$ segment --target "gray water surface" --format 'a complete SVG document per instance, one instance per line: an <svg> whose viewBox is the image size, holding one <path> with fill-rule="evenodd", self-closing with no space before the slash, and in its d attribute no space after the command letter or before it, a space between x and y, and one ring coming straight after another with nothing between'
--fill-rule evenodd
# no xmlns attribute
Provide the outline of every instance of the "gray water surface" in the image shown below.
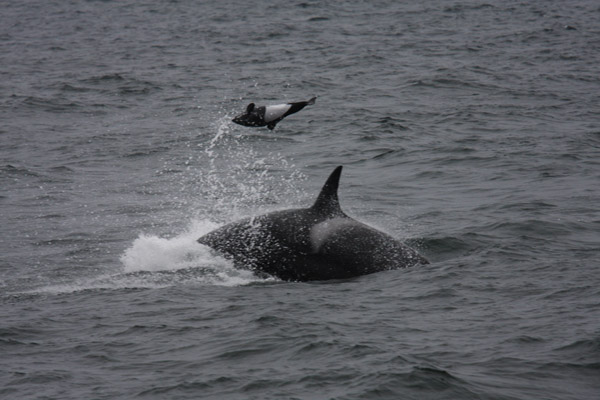
<svg viewBox="0 0 600 400"><path fill-rule="evenodd" d="M600 7L595 1L498 2L463 1L289 2L33 1L3 1L0 10L0 398L19 399L597 399L600 392L600 162ZM432 262L428 266L373 274L350 280L307 284L283 282L239 270L194 241L204 233L238 218L278 209L309 206L336 165L344 165L339 198L346 213L410 243ZM274 131L241 127L229 122L251 102L266 104L307 100L317 95L317 103L283 120Z"/></svg>

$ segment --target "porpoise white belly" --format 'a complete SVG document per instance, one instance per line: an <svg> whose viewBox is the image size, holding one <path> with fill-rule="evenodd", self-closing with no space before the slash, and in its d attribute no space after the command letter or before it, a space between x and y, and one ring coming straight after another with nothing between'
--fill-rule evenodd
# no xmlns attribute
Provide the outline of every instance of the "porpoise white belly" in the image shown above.
<svg viewBox="0 0 600 400"><path fill-rule="evenodd" d="M268 123L277 119L281 117L291 108L291 104L278 104L280 105L276 105L266 106L264 120Z"/></svg>

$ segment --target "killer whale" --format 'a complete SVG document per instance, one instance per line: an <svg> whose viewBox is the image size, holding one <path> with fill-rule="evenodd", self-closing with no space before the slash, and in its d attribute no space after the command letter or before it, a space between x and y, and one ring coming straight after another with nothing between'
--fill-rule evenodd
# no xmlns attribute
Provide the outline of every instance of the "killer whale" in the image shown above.
<svg viewBox="0 0 600 400"><path fill-rule="evenodd" d="M308 105L312 105L315 104L316 96L307 101L280 104L276 105L262 106L256 107L254 103L250 103L247 107L245 113L239 115L232 119L233 122L243 126L254 127L261 127L266 126L272 131L279 122L286 117L301 110Z"/></svg>
<svg viewBox="0 0 600 400"><path fill-rule="evenodd" d="M429 263L426 259L414 250L387 234L351 218L342 211L338 198L338 189L342 166L338 166L331 174L322 188L315 202L311 207L278 211L244 219L221 227L199 238L198 242L211 248L221 255L233 260L236 267L270 275L288 281L305 281L339 279L345 279L376 272Z"/></svg>

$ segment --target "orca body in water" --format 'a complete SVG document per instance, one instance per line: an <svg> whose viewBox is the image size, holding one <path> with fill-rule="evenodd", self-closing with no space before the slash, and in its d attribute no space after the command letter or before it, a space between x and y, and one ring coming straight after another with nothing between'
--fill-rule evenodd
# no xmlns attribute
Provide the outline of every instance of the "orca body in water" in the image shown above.
<svg viewBox="0 0 600 400"><path fill-rule="evenodd" d="M247 107L245 113L235 117L232 121L240 125L251 127L261 127L266 126L271 130L275 129L276 124L286 117L301 110L308 105L312 105L315 104L316 96L307 101L298 102L256 107L254 103L250 103Z"/></svg>
<svg viewBox="0 0 600 400"><path fill-rule="evenodd" d="M387 234L355 220L344 213L340 207L337 193L342 167L338 166L330 175L313 205L308 208L283 210L245 219L225 225L199 238L198 242L208 246L227 258L232 259L236 267L242 268L264 273L289 281L306 281L350 278L371 273L428 263L428 261L414 250Z"/></svg>

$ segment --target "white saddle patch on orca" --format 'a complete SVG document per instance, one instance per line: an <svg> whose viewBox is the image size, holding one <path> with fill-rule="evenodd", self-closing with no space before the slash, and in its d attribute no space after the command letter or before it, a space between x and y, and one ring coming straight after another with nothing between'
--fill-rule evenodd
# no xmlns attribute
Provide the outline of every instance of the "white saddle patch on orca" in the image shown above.
<svg viewBox="0 0 600 400"><path fill-rule="evenodd" d="M267 106L266 107L264 118L264 121L268 123L282 117L292 106L291 104L287 103L288 104L283 104Z"/></svg>
<svg viewBox="0 0 600 400"><path fill-rule="evenodd" d="M344 230L346 227L356 225L356 222L349 218L338 217L326 220L313 226L310 232L310 238L312 250L314 253L318 253L326 242L329 239L337 232Z"/></svg>

